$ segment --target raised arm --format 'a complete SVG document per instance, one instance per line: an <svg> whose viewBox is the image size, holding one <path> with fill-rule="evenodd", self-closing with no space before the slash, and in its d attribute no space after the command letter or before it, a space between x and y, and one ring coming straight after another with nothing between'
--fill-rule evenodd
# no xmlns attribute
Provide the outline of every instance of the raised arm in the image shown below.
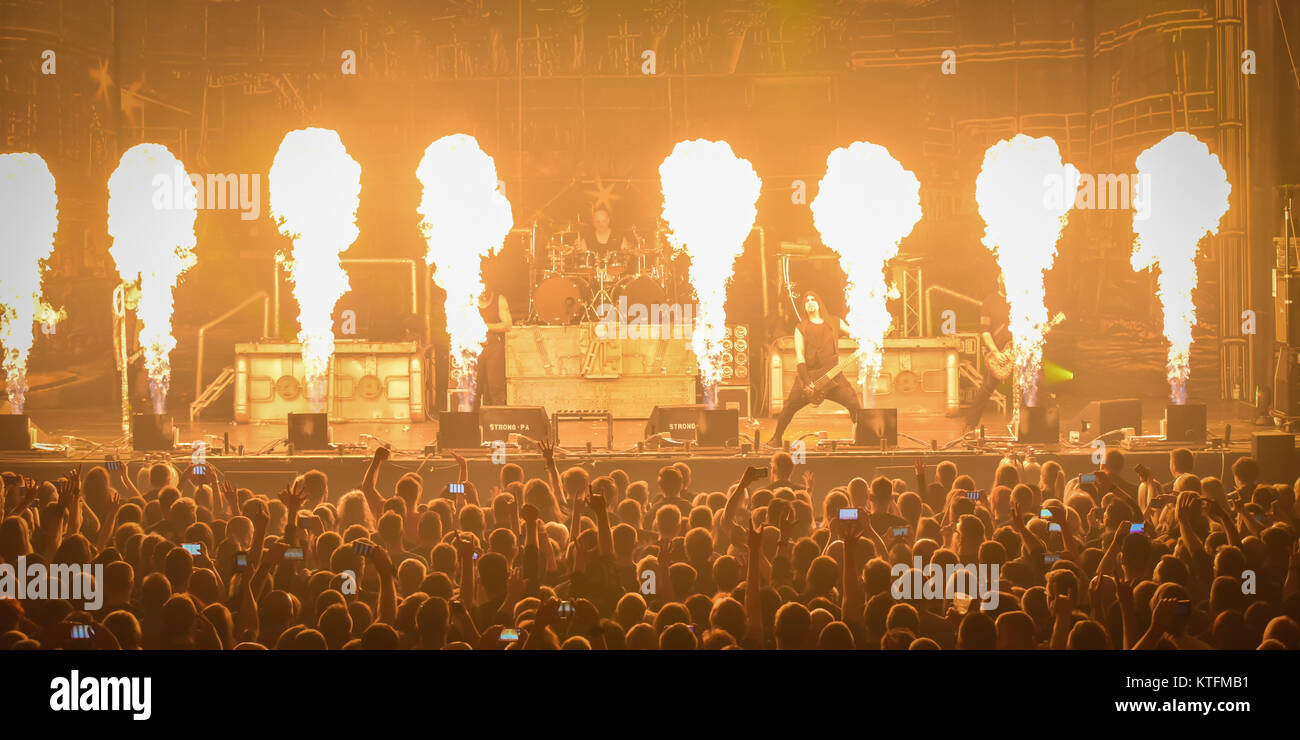
<svg viewBox="0 0 1300 740"><path fill-rule="evenodd" d="M549 480L557 501L563 506L569 506L566 493L561 484L560 475L555 460L555 445L541 440L538 445L544 460Z"/></svg>
<svg viewBox="0 0 1300 740"><path fill-rule="evenodd" d="M747 486L760 478L759 472L760 468L753 466L746 468L735 488L729 496L724 509L723 521L726 526L734 523L742 501L748 498Z"/></svg>
<svg viewBox="0 0 1300 740"><path fill-rule="evenodd" d="M391 450L382 446L377 448L365 473L361 487L372 516L377 520L382 515L383 499L377 489L377 481L380 469L383 463L391 457Z"/></svg>

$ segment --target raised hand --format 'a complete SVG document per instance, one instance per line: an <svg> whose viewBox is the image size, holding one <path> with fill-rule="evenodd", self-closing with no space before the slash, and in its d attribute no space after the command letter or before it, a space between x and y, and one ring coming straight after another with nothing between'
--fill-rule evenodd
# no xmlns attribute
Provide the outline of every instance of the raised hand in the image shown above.
<svg viewBox="0 0 1300 740"><path fill-rule="evenodd" d="M304 498L303 485L300 481L291 486L287 484L281 493L280 498L286 509L291 520L296 520L297 513L301 508Z"/></svg>
<svg viewBox="0 0 1300 740"><path fill-rule="evenodd" d="M520 508L520 515L523 520L530 523L539 519L540 515L539 509L534 505L530 503L525 503Z"/></svg>
<svg viewBox="0 0 1300 740"><path fill-rule="evenodd" d="M815 474L811 471L805 471L803 475L804 489L806 491L810 494L813 492L815 483Z"/></svg>
<svg viewBox="0 0 1300 740"><path fill-rule="evenodd" d="M392 452L389 447L380 445L382 446L377 447L374 453L374 460L378 462L384 462L391 459Z"/></svg>
<svg viewBox="0 0 1300 740"><path fill-rule="evenodd" d="M81 493L80 482L80 470L70 469L58 488L58 496L59 502L65 511L71 513L79 503Z"/></svg>
<svg viewBox="0 0 1300 740"><path fill-rule="evenodd" d="M919 479L924 474L925 468L925 464L923 458L915 458L913 461L913 468L915 476Z"/></svg>
<svg viewBox="0 0 1300 740"><path fill-rule="evenodd" d="M778 524L781 534L782 540L790 539L797 523L797 517L795 513L792 509L787 509L782 516Z"/></svg>
<svg viewBox="0 0 1300 740"><path fill-rule="evenodd" d="M762 527L758 526L752 519L746 529L746 542L750 558L757 557L761 553L763 541L763 536Z"/></svg>

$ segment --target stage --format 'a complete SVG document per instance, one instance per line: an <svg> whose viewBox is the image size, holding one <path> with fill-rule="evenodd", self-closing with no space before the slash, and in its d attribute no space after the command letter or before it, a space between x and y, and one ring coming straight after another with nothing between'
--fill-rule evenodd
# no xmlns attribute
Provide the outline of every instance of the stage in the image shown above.
<svg viewBox="0 0 1300 740"><path fill-rule="evenodd" d="M984 420L986 439L981 445L977 431L962 440L960 420L939 416L899 416L899 447L886 451L852 446L853 433L846 411L830 412L831 404L798 413L784 436L788 444L803 438L805 461L797 471L812 471L825 486L841 484L850 477L884 475L911 481L913 460L924 460L931 481L935 464L948 458L985 486L1006 453L1024 454L1036 461L1057 460L1071 476L1094 469L1092 446L1067 442L1085 401L1061 398L1063 443L1055 445L1021 445L1011 441L1004 420L990 414ZM283 444L267 454L258 454L286 436L285 423L187 422L177 419L179 446L169 457L180 468L190 463L192 442L208 443L207 459L239 485L262 491L277 490L299 473L316 468L328 474L335 489L358 485L375 446L385 442L395 453L381 475L381 486L391 487L402 474L415 471L423 478L426 489L436 491L456 477L456 465L448 452L425 452L437 439L438 422L404 423L349 422L330 425L335 452L288 455ZM736 479L746 465L765 465L772 450L746 448L699 448L665 444L657 449L637 449L646 437L644 420L615 420L613 449L606 449L607 430L604 422L564 422L560 424L560 468L581 463L598 475L623 468L633 480L654 481L658 468L676 461L688 461L693 471L693 491L722 490ZM62 449L0 454L0 471L13 471L39 479L53 479L71 467L102 463L108 456L137 461L161 459L165 454L134 452L120 443L123 435L114 409L68 410L29 410L39 432L38 442ZM1197 475L1225 477L1236 458L1251 453L1251 433L1270 428L1252 426L1249 407L1228 402L1209 404L1208 444L1195 446ZM520 464L528 477L546 477L540 454L509 445L494 458L491 448L461 452L469 460L471 479L489 489L504 461ZM1128 469L1140 461L1159 473L1168 469L1168 450L1184 445L1156 442L1126 451ZM1158 430L1164 399L1142 399L1144 431L1149 435ZM759 419L759 432L766 440L776 420ZM742 419L741 435L751 437L753 427ZM1228 445L1219 444L1229 428L1231 436Z"/></svg>

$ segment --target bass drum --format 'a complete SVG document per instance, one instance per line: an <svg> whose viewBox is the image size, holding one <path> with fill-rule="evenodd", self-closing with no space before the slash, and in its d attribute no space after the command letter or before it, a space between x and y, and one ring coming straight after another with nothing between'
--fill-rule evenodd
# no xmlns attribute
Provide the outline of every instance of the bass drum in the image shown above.
<svg viewBox="0 0 1300 740"><path fill-rule="evenodd" d="M554 276L544 280L538 284L534 297L534 309L537 317L549 324L574 324L582 315L587 297L590 291L587 282L579 278L568 276Z"/></svg>
<svg viewBox="0 0 1300 740"><path fill-rule="evenodd" d="M659 281L648 275L636 274L625 277L617 283L612 294L615 302L620 305L625 297L627 306L640 305L645 306L648 312L650 306L665 303L666 294L663 286Z"/></svg>

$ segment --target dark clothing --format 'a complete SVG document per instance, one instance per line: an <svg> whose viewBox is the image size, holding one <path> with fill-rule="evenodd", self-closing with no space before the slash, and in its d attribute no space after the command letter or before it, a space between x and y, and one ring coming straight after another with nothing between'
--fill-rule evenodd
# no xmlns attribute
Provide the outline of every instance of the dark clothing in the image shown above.
<svg viewBox="0 0 1300 740"><path fill-rule="evenodd" d="M799 327L804 339L804 355L808 376L807 381L811 382L832 368L838 360L838 319L831 317L819 324L804 321Z"/></svg>
<svg viewBox="0 0 1300 740"><path fill-rule="evenodd" d="M600 241L593 228L585 228L581 233L589 252L600 257L606 257L609 253L620 251L622 246L623 236L619 230L612 228L605 241Z"/></svg>
<svg viewBox="0 0 1300 740"><path fill-rule="evenodd" d="M820 324L805 320L796 329L803 335L804 361L790 395L784 404L772 437L774 444L781 441L785 430L796 413L813 401L803 386L817 380L836 365L838 358L839 318L828 316ZM842 373L834 378L826 392L826 398L843 406L849 410L851 419L855 424L861 409L856 392Z"/></svg>
<svg viewBox="0 0 1300 740"><path fill-rule="evenodd" d="M505 355L504 332L488 331L477 365L474 408L476 410L485 405L495 406L507 404L505 371ZM479 312L485 323L493 324L501 321L499 306L499 294L493 293L489 298L487 307L479 307Z"/></svg>
<svg viewBox="0 0 1300 740"><path fill-rule="evenodd" d="M990 334L1000 349L1006 350L1012 338L1009 328L1009 305L1004 295L995 291L987 295L982 302L981 313L981 330ZM964 417L968 427L973 427L978 425L991 396L1001 381L986 367L981 385Z"/></svg>
<svg viewBox="0 0 1300 740"><path fill-rule="evenodd" d="M834 401L849 410L851 419L855 424L861 409L857 395L853 388L844 375L840 374L832 382L826 393L827 400ZM796 382L790 396L786 401L779 416L777 426L773 434L773 441L780 441L785 430L796 413L810 403L812 399L808 396L802 385Z"/></svg>

